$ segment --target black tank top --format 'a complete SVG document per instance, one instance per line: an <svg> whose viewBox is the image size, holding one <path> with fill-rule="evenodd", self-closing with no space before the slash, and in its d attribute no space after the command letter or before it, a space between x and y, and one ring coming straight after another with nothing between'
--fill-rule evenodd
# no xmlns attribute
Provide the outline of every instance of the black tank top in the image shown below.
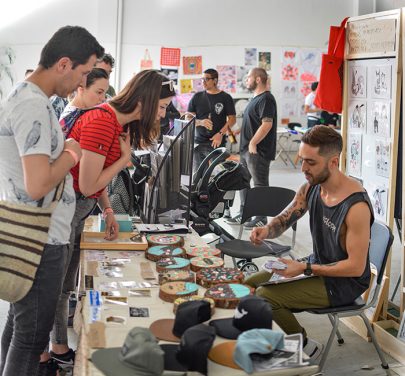
<svg viewBox="0 0 405 376"><path fill-rule="evenodd" d="M370 208L371 216L370 227L374 221L373 210L367 192L355 192L338 204L334 206L330 207L324 204L320 195L320 185L310 187L307 196L307 201L309 209L310 219L310 226L313 242L313 254L310 259L311 262L317 264L328 264L347 259L348 256L346 250L342 248L339 239L341 227L350 208L355 204L359 202L366 202ZM337 306L350 304L364 292L368 288L370 280L370 268L369 257L368 255L365 269L363 273L360 277L324 277L325 282L331 306Z"/></svg>

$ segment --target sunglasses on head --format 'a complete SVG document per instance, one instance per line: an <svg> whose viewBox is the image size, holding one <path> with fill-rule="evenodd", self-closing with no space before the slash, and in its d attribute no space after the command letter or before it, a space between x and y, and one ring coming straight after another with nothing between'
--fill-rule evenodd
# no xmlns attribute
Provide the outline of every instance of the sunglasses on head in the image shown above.
<svg viewBox="0 0 405 376"><path fill-rule="evenodd" d="M164 81L162 82L162 86L166 85L170 85L169 86L170 91L174 91L174 81L172 80L168 80L170 81Z"/></svg>

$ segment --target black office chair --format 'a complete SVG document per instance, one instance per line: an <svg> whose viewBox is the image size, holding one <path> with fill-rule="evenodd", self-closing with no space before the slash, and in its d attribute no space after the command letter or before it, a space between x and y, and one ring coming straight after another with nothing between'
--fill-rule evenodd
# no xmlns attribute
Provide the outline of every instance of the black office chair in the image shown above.
<svg viewBox="0 0 405 376"><path fill-rule="evenodd" d="M250 218L254 216L267 216L274 217L284 210L287 205L292 201L295 196L295 191L287 188L279 187L256 187L248 190L241 220L241 224L238 239L234 239L226 242L217 244L217 248L221 250L222 258L226 255L232 257L233 262L235 267L239 267L243 271L250 273L258 271L257 265L252 262L252 259L268 255L280 256L289 252L294 248L296 235L297 223L292 226L293 231L292 242L291 246L278 244L272 241L266 241L267 245L263 244L259 246L255 246L249 241L241 240L243 229L243 224ZM236 258L243 259L236 263Z"/></svg>
<svg viewBox="0 0 405 376"><path fill-rule="evenodd" d="M361 297L355 300L351 305L327 308L303 310L313 314L327 314L331 322L333 327L326 346L321 358L319 365L319 371L322 372L335 335L337 336L339 344L343 344L344 340L338 330L339 321L340 317L346 317L359 316L363 319L373 343L382 363L382 368L386 370L387 375L390 374L388 364L378 343L371 325L364 311L371 307L374 307L378 299L384 274L386 264L393 240L393 236L389 227L382 223L378 222L374 222L371 229L371 235L369 252L370 262L377 268L377 273L376 286L373 293L366 303Z"/></svg>

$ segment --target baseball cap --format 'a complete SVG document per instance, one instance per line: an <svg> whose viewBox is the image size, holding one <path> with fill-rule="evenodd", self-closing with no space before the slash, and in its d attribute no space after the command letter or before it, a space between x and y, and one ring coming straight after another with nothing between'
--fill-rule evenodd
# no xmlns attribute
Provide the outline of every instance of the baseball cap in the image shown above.
<svg viewBox="0 0 405 376"><path fill-rule="evenodd" d="M284 348L284 333L267 329L254 329L241 333L238 337L233 355L233 359L236 364L242 368L246 373L253 373L253 365L250 355L254 353L263 354L267 354L276 349L280 349Z"/></svg>
<svg viewBox="0 0 405 376"><path fill-rule="evenodd" d="M181 366L185 367L187 371L192 371L207 375L207 360L209 352L215 339L215 328L203 324L199 324L186 329L181 337L181 341L179 345L167 344L162 344L161 347L167 356L166 363L169 364L172 370L177 369Z"/></svg>
<svg viewBox="0 0 405 376"><path fill-rule="evenodd" d="M261 328L268 329L272 329L272 313L271 306L268 302L261 298L256 296L246 296L241 299L235 310L233 318L228 318L213 320L208 324L212 326L216 329L217 335L229 339L236 339L242 332L253 329Z"/></svg>
<svg viewBox="0 0 405 376"><path fill-rule="evenodd" d="M164 351L159 345L155 337L147 328L135 327L127 334L124 344L121 348L110 348L97 350L92 355L92 363L107 376L130 376L134 375L145 376L161 376L165 369L172 371L185 371L185 368L179 364L173 364L172 362L166 361Z"/></svg>
<svg viewBox="0 0 405 376"><path fill-rule="evenodd" d="M158 339L172 342L179 342L180 338L187 329L210 319L211 317L211 311L210 302L203 300L196 301L187 301L180 304L177 309L175 319L162 319L154 321L149 328Z"/></svg>

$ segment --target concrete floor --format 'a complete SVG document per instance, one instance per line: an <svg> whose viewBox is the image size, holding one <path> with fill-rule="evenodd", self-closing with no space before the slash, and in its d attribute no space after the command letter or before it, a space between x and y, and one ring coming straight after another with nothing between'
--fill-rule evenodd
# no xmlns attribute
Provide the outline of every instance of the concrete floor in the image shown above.
<svg viewBox="0 0 405 376"><path fill-rule="evenodd" d="M336 341L332 347L326 364L325 375L332 376L354 375L363 376L369 376L386 375L380 366L380 362L372 344L367 342L341 323L340 330L345 342L343 346L338 346ZM285 166L281 160L277 160L272 164L270 175L270 185L274 185L286 187L296 190L299 185L303 183L304 179L299 169L293 169L291 165ZM328 318L303 313L298 316L300 321L306 328L310 336L316 340L325 344L331 328ZM298 256L305 256L311 252L312 244L309 230L308 217L307 215L299 221L297 232L297 239L295 249ZM396 231L395 240L392 255L393 255L391 281L391 287L396 281L399 273L401 250ZM405 366L387 355L387 360L390 366L392 375L405 375ZM2 332L8 309L8 304L0 299L0 332ZM75 349L76 336L70 328L69 339L70 345ZM222 219L218 220L230 231L237 235L238 227L226 225ZM289 243L291 234L288 232L279 238L280 242ZM238 210L239 199L237 193L232 213ZM249 232L244 231L244 238L248 238ZM396 296L394 302L398 303L399 296ZM231 263L229 258L226 263ZM261 260L257 260L259 265Z"/></svg>

